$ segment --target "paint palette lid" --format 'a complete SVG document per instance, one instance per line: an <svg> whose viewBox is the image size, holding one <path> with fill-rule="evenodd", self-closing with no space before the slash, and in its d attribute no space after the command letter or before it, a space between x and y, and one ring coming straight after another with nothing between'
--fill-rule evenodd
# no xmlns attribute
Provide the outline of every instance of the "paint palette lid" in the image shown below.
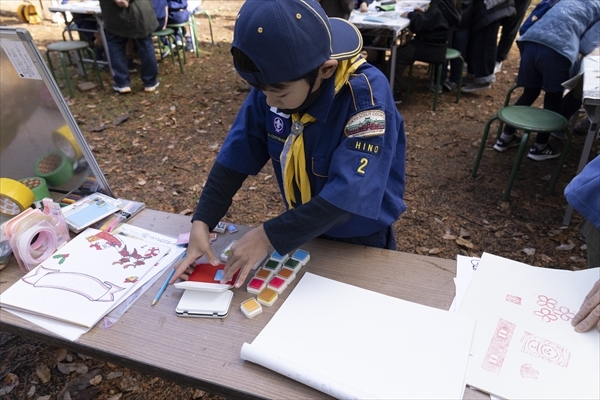
<svg viewBox="0 0 600 400"><path fill-rule="evenodd" d="M297 249L293 254L291 258L300 261L304 266L310 259L310 254L306 251L301 249Z"/></svg>
<svg viewBox="0 0 600 400"><path fill-rule="evenodd" d="M247 291L252 294L257 294L265 288L267 284L267 281L263 279L257 277L253 277L249 282L247 285Z"/></svg>
<svg viewBox="0 0 600 400"><path fill-rule="evenodd" d="M248 318L252 318L262 312L262 307L260 303L254 298L249 299L242 302L240 307L243 314Z"/></svg>
<svg viewBox="0 0 600 400"><path fill-rule="evenodd" d="M224 284L219 283L223 276L224 264L213 265L208 263L201 263L196 265L195 269L189 277L187 281L178 282L173 285L179 289L186 289L204 291L220 292L232 288L239 276L240 270L237 271L231 280Z"/></svg>
<svg viewBox="0 0 600 400"><path fill-rule="evenodd" d="M278 293L274 290L267 287L260 292L257 297L257 301L262 304L266 306L270 306L273 305L278 298Z"/></svg>
<svg viewBox="0 0 600 400"><path fill-rule="evenodd" d="M276 251L275 251L271 254L270 258L274 260L278 261L282 263L286 261L289 257L287 254L283 255L280 254Z"/></svg>
<svg viewBox="0 0 600 400"><path fill-rule="evenodd" d="M279 294L281 294L287 287L287 281L283 278L276 275L270 279L267 285L267 287L272 289L274 290Z"/></svg>
<svg viewBox="0 0 600 400"><path fill-rule="evenodd" d="M274 273L275 273L282 267L282 263L281 262L270 258L264 263L263 268L273 272Z"/></svg>

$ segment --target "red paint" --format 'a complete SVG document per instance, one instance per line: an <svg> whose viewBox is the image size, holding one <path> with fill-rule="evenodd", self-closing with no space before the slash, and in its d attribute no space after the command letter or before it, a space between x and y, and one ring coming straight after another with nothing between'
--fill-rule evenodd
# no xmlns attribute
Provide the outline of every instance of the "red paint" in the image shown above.
<svg viewBox="0 0 600 400"><path fill-rule="evenodd" d="M269 285L275 288L280 288L284 285L286 281L283 279L277 276L275 276L270 280Z"/></svg>
<svg viewBox="0 0 600 400"><path fill-rule="evenodd" d="M255 290L258 290L262 288L264 284L264 280L258 278L254 278L248 283L248 287Z"/></svg>

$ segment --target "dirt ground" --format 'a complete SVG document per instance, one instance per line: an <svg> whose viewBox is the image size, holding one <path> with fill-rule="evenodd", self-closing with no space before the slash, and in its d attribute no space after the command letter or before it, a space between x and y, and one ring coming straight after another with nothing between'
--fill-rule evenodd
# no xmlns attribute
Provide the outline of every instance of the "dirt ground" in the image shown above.
<svg viewBox="0 0 600 400"><path fill-rule="evenodd" d="M549 179L557 164L556 160L541 162L524 159L509 202L503 202L502 197L516 153L514 149L502 154L492 151L490 139L477 178L470 175L485 123L502 105L508 89L514 82L519 67L518 49L514 46L491 90L463 96L457 105L453 93L441 93L437 112L430 111L434 95L427 90L427 65L416 64L410 102L402 104L399 109L405 120L407 138L406 211L395 225L398 250L452 259L458 254L480 256L484 251L537 266L572 270L585 268L585 242L576 227L581 218L575 213L569 227L561 227L566 205L562 190L575 174L585 137L576 136L554 193L547 193ZM247 94L247 87L234 71L229 52L236 12L243 2L238 0L204 0L203 4L211 15L216 45L211 45L207 19L198 18L201 54L199 59L188 53L184 75L168 58L159 63L161 85L154 93L144 93L136 72L132 81L133 93L122 95L114 93L108 72L103 72L104 87L77 93L68 103L115 196L142 201L150 208L189 215L195 206L211 166L240 105ZM0 331L0 393L7 399L208 399L218 397L195 388L187 387L7 333ZM283 207L271 166L267 165L257 177L249 177L235 198L225 220L238 224L255 225L283 212ZM15 15L0 15L0 25L24 27L30 31L42 52L48 42L61 39L62 27L47 20L38 25L21 24ZM58 80L66 97L68 92L63 80ZM595 156L599 151L597 143L591 153ZM82 81L73 68L74 80Z"/></svg>

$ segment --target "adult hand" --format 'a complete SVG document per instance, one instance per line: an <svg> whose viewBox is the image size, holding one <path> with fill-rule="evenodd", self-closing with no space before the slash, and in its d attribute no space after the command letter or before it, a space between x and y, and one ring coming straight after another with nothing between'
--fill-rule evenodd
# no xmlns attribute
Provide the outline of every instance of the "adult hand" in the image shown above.
<svg viewBox="0 0 600 400"><path fill-rule="evenodd" d="M579 311L572 320L571 323L575 328L575 332L586 332L595 326L600 333L600 280L598 280L585 298L580 310Z"/></svg>
<svg viewBox="0 0 600 400"><path fill-rule="evenodd" d="M262 224L248 232L233 244L224 271L224 276L220 283L225 283L233 278L235 273L240 269L240 274L234 286L238 288L244 283L247 276L253 266L263 258L270 248L271 244L265 232Z"/></svg>
<svg viewBox="0 0 600 400"><path fill-rule="evenodd" d="M367 11L368 13L368 3L366 2L362 2L360 5L360 12L366 13Z"/></svg>
<svg viewBox="0 0 600 400"><path fill-rule="evenodd" d="M190 236L190 240L187 248L185 257L179 262L175 268L175 272L169 283L170 284L174 283L180 278L184 280L188 279L189 275L193 270L193 265L198 259L204 255L210 264L217 265L220 263L219 259L213 254L210 244L210 235L209 228L203 221L194 221L192 225Z"/></svg>

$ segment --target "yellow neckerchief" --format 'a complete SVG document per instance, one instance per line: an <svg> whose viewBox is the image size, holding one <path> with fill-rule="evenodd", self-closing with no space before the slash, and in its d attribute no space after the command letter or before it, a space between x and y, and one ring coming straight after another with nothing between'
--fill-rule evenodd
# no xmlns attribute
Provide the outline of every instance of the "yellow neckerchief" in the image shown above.
<svg viewBox="0 0 600 400"><path fill-rule="evenodd" d="M303 131L304 126L317 120L308 113L303 114L301 118L298 112L292 115L292 131L286 140L280 157L282 170L284 193L289 208L293 209L293 203L296 203L294 188L294 181L300 191L301 197L301 204L308 202L311 198L311 192L309 179L306 170L306 163L304 150ZM335 77L335 96L348 81L350 75L362 64L367 61L357 56L355 58L339 61ZM294 127L298 128L296 133Z"/></svg>

